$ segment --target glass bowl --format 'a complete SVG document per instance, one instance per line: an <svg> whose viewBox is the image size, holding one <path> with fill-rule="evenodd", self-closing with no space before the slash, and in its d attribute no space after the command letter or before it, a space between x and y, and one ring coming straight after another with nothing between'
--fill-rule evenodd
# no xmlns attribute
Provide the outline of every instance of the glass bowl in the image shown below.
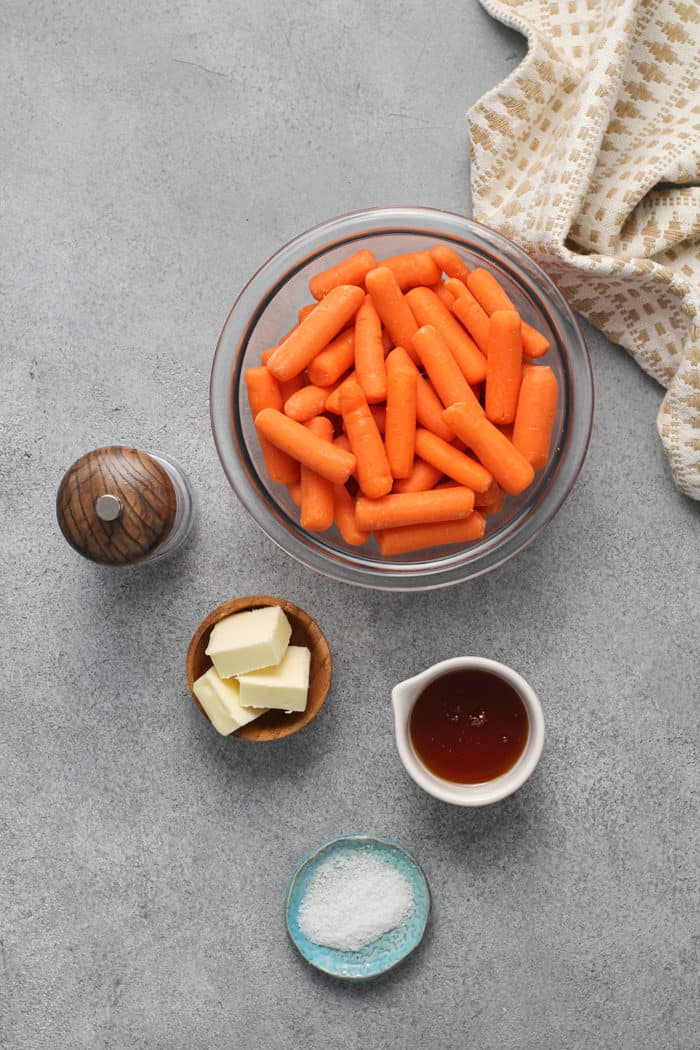
<svg viewBox="0 0 700 1050"><path fill-rule="evenodd" d="M218 342L211 373L210 406L213 435L222 466L235 493L266 535L295 560L338 581L389 591L423 590L459 583L494 569L530 544L562 506L582 466L589 440L593 413L593 382L588 352L578 323L559 291L542 270L515 244L487 227L459 215L426 208L395 207L367 210L336 218L298 236L269 259L248 282L231 309ZM335 528L318 535L303 530L287 488L269 481L248 404L243 374L246 368L259 365L261 354L295 324L299 308L312 300L308 288L310 277L364 247L373 251L378 260L398 253L426 249L436 244L450 245L471 267L484 267L496 276L523 317L550 340L550 349L542 359L556 373L560 394L548 461L524 494L508 498L501 513L488 517L484 538L468 546L435 548L396 557L382 557L373 538L361 548L346 545Z"/></svg>

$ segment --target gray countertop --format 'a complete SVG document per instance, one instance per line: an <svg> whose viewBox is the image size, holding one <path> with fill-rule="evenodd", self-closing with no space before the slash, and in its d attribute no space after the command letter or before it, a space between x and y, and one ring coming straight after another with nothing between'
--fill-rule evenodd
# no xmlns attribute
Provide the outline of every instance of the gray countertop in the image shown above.
<svg viewBox="0 0 700 1050"><path fill-rule="evenodd" d="M675 492L654 427L661 390L621 351L587 326L596 384L596 421L588 460L571 498L537 542L505 567L471 584L415 597L347 589L299 567L269 543L238 504L218 464L208 424L208 374L219 329L242 283L282 242L331 215L375 204L424 204L469 213L467 107L523 57L524 41L490 20L474 0L394 4L120 0L114 4L9 0L0 47L2 95L2 399L0 451L3 652L0 1045L15 1050L434 1048L438 1049L691 1048L698 941L693 935L698 667L698 508ZM480 811L453 809L424 795L403 772L393 745L389 695L392 684L441 658L467 652L504 659L527 677L541 695L547 723L546 753L532 780L511 800ZM301 854L343 830L390 835L415 853L432 886L435 911L423 946L400 970L370 986L346 987L307 968L286 938L281 909L286 880ZM250 593L278 593L312 612L327 634L334 657L333 692L319 717L299 735L274 746L231 744L212 732L187 698L183 659L194 626L220 601ZM119 441L168 452L183 464L196 490L200 512L196 534L180 555L141 570L107 571L83 561L62 541L54 517L54 494L65 468L88 448Z"/></svg>

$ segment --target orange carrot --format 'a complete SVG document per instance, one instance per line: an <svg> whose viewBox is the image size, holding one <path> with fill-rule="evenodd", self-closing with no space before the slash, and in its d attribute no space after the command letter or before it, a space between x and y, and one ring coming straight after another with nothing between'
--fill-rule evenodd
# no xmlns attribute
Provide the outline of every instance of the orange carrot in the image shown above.
<svg viewBox="0 0 700 1050"><path fill-rule="evenodd" d="M512 423L515 417L522 374L522 353L521 320L517 311L499 311L491 313L489 325L489 348L487 358L487 367L485 393L485 413L492 423L503 424Z"/></svg>
<svg viewBox="0 0 700 1050"><path fill-rule="evenodd" d="M288 380L302 372L318 353L325 348L355 314L364 299L363 290L355 286L341 285L331 290L310 314L299 326L277 349L268 362L268 366L275 377L280 380Z"/></svg>
<svg viewBox="0 0 700 1050"><path fill-rule="evenodd" d="M327 387L332 385L346 372L352 367L354 360L354 328L348 328L329 343L327 347L314 357L308 366L307 373L311 383L317 386Z"/></svg>
<svg viewBox="0 0 700 1050"><path fill-rule="evenodd" d="M254 419L262 409L269 408L281 411L283 403L279 385L266 367L262 366L245 370L245 379L249 404ZM263 436L259 434L259 438L267 472L272 480L279 483L292 484L299 480L299 463L273 445Z"/></svg>
<svg viewBox="0 0 700 1050"><path fill-rule="evenodd" d="M420 459L415 457L412 472L406 479L395 480L392 492L405 493L420 491L427 491L434 488L443 476L442 471Z"/></svg>
<svg viewBox="0 0 700 1050"><path fill-rule="evenodd" d="M377 264L373 253L366 249L361 249L353 255L311 278L309 288L314 298L320 300L333 289L342 285L352 285L363 286L365 274Z"/></svg>
<svg viewBox="0 0 700 1050"><path fill-rule="evenodd" d="M469 275L470 271L467 265L455 251L446 245L438 245L431 249L431 254L442 271L450 278L456 278L465 283Z"/></svg>
<svg viewBox="0 0 700 1050"><path fill-rule="evenodd" d="M495 278L487 271L481 268L477 268L471 272L467 281L467 287L485 311L490 315L497 310L512 310L516 309L509 297ZM549 343L543 335L523 321L522 339L523 351L527 356L535 358L543 355L549 348Z"/></svg>
<svg viewBox="0 0 700 1050"><path fill-rule="evenodd" d="M474 504L474 493L469 489L457 486L447 489L408 493L394 493L373 499L360 496L357 501L355 514L357 527L371 531L395 527L447 521L466 518L472 513Z"/></svg>
<svg viewBox="0 0 700 1050"><path fill-rule="evenodd" d="M390 528L376 532L377 543L383 557L407 553L428 548L469 542L483 537L485 529L485 517L475 510L465 519L445 522Z"/></svg>
<svg viewBox="0 0 700 1050"><path fill-rule="evenodd" d="M404 346L411 355L411 339L418 327L408 303L401 291L392 271L384 266L371 270L366 276L366 287L371 296L375 307L395 346Z"/></svg>
<svg viewBox="0 0 700 1050"><path fill-rule="evenodd" d="M337 415L341 413L340 404L340 392L345 383L353 383L358 381L354 369L329 395L326 401L325 411Z"/></svg>
<svg viewBox="0 0 700 1050"><path fill-rule="evenodd" d="M334 517L335 523L344 541L350 545L357 546L364 544L369 538L370 532L357 529L355 521L355 501L344 485L334 485L333 489L334 495Z"/></svg>
<svg viewBox="0 0 700 1050"><path fill-rule="evenodd" d="M386 421L387 411L385 405L370 405L370 410L380 434L384 435L386 430Z"/></svg>
<svg viewBox="0 0 700 1050"><path fill-rule="evenodd" d="M506 497L506 493L495 481L493 485L486 493L475 495L475 507L481 511L486 516L498 513L502 510Z"/></svg>
<svg viewBox="0 0 700 1050"><path fill-rule="evenodd" d="M523 375L512 438L513 444L525 457L537 471L543 468L548 460L551 436L557 409L558 393L557 379L552 369L547 366L526 366L523 370Z"/></svg>
<svg viewBox="0 0 700 1050"><path fill-rule="evenodd" d="M299 422L310 420L324 412L326 401L331 391L327 388L319 387L312 385L307 385L295 392L284 404L284 414Z"/></svg>
<svg viewBox="0 0 700 1050"><path fill-rule="evenodd" d="M457 298L469 292L464 282L456 278L452 277L445 280L445 286L449 291L452 296L453 301Z"/></svg>
<svg viewBox="0 0 700 1050"><path fill-rule="evenodd" d="M394 343L386 329L387 328L382 327L382 342L385 354L385 357L394 347Z"/></svg>
<svg viewBox="0 0 700 1050"><path fill-rule="evenodd" d="M367 295L355 317L354 340L355 368L358 382L362 388L369 403L376 403L384 401L387 395L387 375L382 337L382 322L374 306L371 296Z"/></svg>
<svg viewBox="0 0 700 1050"><path fill-rule="evenodd" d="M266 366L271 356L277 351L277 345L270 347L263 352L261 356L261 365ZM294 329L291 329L289 335ZM295 328L298 326L293 326Z"/></svg>
<svg viewBox="0 0 700 1050"><path fill-rule="evenodd" d="M429 251L418 251L396 255L382 260L380 265L391 269L401 290L405 290L420 285L431 285L440 279L440 268Z"/></svg>
<svg viewBox="0 0 700 1050"><path fill-rule="evenodd" d="M487 418L478 401L474 400L453 405L445 409L443 416L445 421L459 438L473 451L483 465L493 476L508 494L516 495L525 489L534 479L534 470L525 458Z"/></svg>
<svg viewBox="0 0 700 1050"><path fill-rule="evenodd" d="M296 482L287 486L292 500L297 507L301 507L301 482Z"/></svg>
<svg viewBox="0 0 700 1050"><path fill-rule="evenodd" d="M493 475L474 459L445 442L427 430L418 428L415 438L415 451L421 458L460 484L477 492L486 492L493 481Z"/></svg>
<svg viewBox="0 0 700 1050"><path fill-rule="evenodd" d="M410 476L413 465L416 427L417 385L417 373L414 365L408 361L408 355L397 352L403 348L397 348L388 355L386 369L387 379L385 443L387 457L393 478L406 478Z"/></svg>
<svg viewBox="0 0 700 1050"><path fill-rule="evenodd" d="M344 428L357 463L357 477L362 493L371 498L377 498L389 492L393 482L382 439L362 389L358 383L347 381L340 386L340 405Z"/></svg>
<svg viewBox="0 0 700 1050"><path fill-rule="evenodd" d="M298 312L298 322L299 324L307 317L311 314L318 304L314 303L312 304L308 304L300 308Z"/></svg>
<svg viewBox="0 0 700 1050"><path fill-rule="evenodd" d="M450 308L454 300L454 296L442 279L429 287L430 289L446 307Z"/></svg>
<svg viewBox="0 0 700 1050"><path fill-rule="evenodd" d="M416 369L417 377L416 404L416 412L417 422L422 426L448 441L452 440L454 436L442 419L443 406L431 384ZM396 347L403 362L413 364L413 360L402 347Z"/></svg>
<svg viewBox="0 0 700 1050"><path fill-rule="evenodd" d="M310 467L323 477L335 483L345 483L355 467L355 456L319 438L303 425L287 417L281 412L271 408L265 408L254 417L257 430L275 446L302 463Z"/></svg>
<svg viewBox="0 0 700 1050"><path fill-rule="evenodd" d="M467 399L469 395L469 385L441 334L433 325L428 324L421 327L413 337L413 346L435 389L444 406Z"/></svg>
<svg viewBox="0 0 700 1050"><path fill-rule="evenodd" d="M301 465L301 509L300 522L302 527L310 531L324 531L332 526L334 519L334 500L333 483L318 474L306 464ZM324 442L330 443L333 439L333 425L327 417L317 416L306 424L309 431Z"/></svg>
<svg viewBox="0 0 700 1050"><path fill-rule="evenodd" d="M472 337L483 354L487 356L488 348L489 316L466 287L464 292L455 298L451 306L452 311Z"/></svg>
<svg viewBox="0 0 700 1050"><path fill-rule="evenodd" d="M411 289L405 297L419 326L431 325L439 331L463 374L469 383L479 383L486 375L486 361L476 345L452 313L428 287Z"/></svg>

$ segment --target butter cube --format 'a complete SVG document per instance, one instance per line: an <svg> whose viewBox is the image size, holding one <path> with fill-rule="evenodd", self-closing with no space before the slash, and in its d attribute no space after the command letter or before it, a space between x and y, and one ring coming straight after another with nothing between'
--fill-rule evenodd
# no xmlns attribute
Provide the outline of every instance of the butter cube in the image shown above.
<svg viewBox="0 0 700 1050"><path fill-rule="evenodd" d="M238 676L241 702L251 708L263 707L298 712L304 711L306 707L308 691L310 663L310 652L306 647L289 646L280 664Z"/></svg>
<svg viewBox="0 0 700 1050"><path fill-rule="evenodd" d="M236 678L225 680L218 675L216 669L212 667L193 684L193 691L217 731L223 735L228 735L266 712L262 708L248 709L240 703L240 691Z"/></svg>
<svg viewBox="0 0 700 1050"><path fill-rule="evenodd" d="M271 606L246 612L238 613L219 621L212 630L206 652L210 657L220 677L225 678L278 664L286 651L291 634L289 621L279 606Z"/></svg>

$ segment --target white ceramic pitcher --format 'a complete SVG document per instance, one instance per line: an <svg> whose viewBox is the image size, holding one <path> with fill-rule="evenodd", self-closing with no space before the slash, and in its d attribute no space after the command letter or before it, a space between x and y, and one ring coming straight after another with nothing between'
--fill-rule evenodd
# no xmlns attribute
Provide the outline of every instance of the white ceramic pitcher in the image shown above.
<svg viewBox="0 0 700 1050"><path fill-rule="evenodd" d="M538 697L528 683L515 671L503 664L489 659L477 657L456 657L433 665L419 674L395 686L392 692L396 744L400 758L409 775L422 789L435 797L452 804L464 806L482 806L496 802L510 795L525 783L536 767L542 753L544 742L544 717ZM523 752L510 770L492 780L475 784L458 784L443 779L430 772L418 758L411 744L409 727L412 708L418 697L430 682L448 673L462 670L479 670L502 678L516 690L526 709L529 725L528 736Z"/></svg>

